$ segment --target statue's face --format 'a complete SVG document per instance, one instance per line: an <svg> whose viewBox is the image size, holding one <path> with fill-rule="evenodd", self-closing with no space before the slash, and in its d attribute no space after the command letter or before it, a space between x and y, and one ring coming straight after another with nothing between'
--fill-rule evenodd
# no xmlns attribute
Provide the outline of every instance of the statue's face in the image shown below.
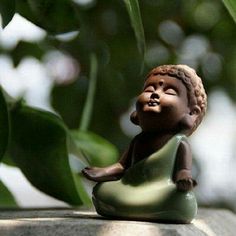
<svg viewBox="0 0 236 236"><path fill-rule="evenodd" d="M174 77L166 75L153 75L147 79L144 85L144 89L137 99L136 108L139 120L139 124L143 130L151 131L158 130L172 130L184 116L185 114L189 114L190 110L188 106L188 100L186 88L182 81Z"/></svg>

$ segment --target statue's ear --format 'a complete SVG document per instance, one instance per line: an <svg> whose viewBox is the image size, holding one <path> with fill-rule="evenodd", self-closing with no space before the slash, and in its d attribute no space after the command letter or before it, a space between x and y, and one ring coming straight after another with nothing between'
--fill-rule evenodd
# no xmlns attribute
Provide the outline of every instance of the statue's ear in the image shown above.
<svg viewBox="0 0 236 236"><path fill-rule="evenodd" d="M191 109L190 114L190 115L194 117L198 117L199 113L200 115L201 110L198 105L196 105Z"/></svg>
<svg viewBox="0 0 236 236"><path fill-rule="evenodd" d="M131 122L136 125L139 125L138 114L137 116L137 111L135 111L131 113L130 118Z"/></svg>
<svg viewBox="0 0 236 236"><path fill-rule="evenodd" d="M198 107L197 105L193 107L189 113L184 114L184 115L181 120L179 124L181 132L182 131L187 131L187 132L193 128L195 124L196 120L199 115L201 111L199 107L199 105Z"/></svg>

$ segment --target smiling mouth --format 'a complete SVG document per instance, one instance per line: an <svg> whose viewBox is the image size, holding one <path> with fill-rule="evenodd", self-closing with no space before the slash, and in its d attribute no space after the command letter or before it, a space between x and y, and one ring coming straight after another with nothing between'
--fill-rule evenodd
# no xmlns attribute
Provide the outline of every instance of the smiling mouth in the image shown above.
<svg viewBox="0 0 236 236"><path fill-rule="evenodd" d="M148 102L148 106L154 106L152 107L160 105L160 102L156 100L151 100Z"/></svg>

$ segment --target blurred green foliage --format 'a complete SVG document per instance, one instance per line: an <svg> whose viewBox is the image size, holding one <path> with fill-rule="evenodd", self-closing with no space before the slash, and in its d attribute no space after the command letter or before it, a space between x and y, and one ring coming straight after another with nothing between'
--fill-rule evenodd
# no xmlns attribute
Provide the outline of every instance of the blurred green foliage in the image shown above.
<svg viewBox="0 0 236 236"><path fill-rule="evenodd" d="M236 22L236 2L233 0L223 0L223 2L232 16L235 22Z"/></svg>
<svg viewBox="0 0 236 236"><path fill-rule="evenodd" d="M16 12L38 26L46 30L48 34L45 38L35 43L22 41L12 48L5 48L0 46L0 52L10 56L16 68L25 57L33 57L45 64L45 59L53 51L57 50L70 57L76 62L75 66L78 72L75 76L62 83L56 82L51 92L51 104L60 117L50 113L26 106L22 103L18 103L14 106L9 106L11 126L10 156L32 183L41 190L55 197L75 205L89 202L78 173L85 164L101 166L112 163L117 159L117 151L111 143L115 144L121 152L126 147L130 138L120 121L121 117L133 104L133 100L142 86L145 75L152 67L162 64L182 63L187 64L195 68L203 79L208 94L214 89L220 86L236 102L236 47L235 40L236 36L235 23L224 6L223 1L235 19L235 5L233 1L197 0L180 1L148 0L141 1L93 0L84 5L78 0L5 0L0 2L0 12L2 16L3 27L7 26ZM70 40L62 40L55 35L71 31L78 31L77 36ZM4 100L0 98L1 113L0 124L9 124L6 120L7 114ZM96 55L97 65L92 77L90 71L92 66L91 55ZM96 79L96 87L92 88L93 93L86 98L91 82L91 78ZM7 140L7 132L1 127L1 135L0 140ZM86 103L92 105L84 118L84 107ZM72 154L80 158L72 158L76 170L71 169L70 160ZM82 132L78 127L87 120L91 121L85 125L86 129Z"/></svg>
<svg viewBox="0 0 236 236"><path fill-rule="evenodd" d="M54 40L53 44L77 60L80 67L80 73L74 82L68 85L56 84L52 92L52 103L55 108L62 116L69 127L76 128L79 123L78 118L80 118L84 101L83 91L87 88L86 76L88 69L89 56L91 51L97 53L99 65L97 88L91 125L91 130L103 136L118 146L120 151L126 146L128 139L121 129L120 124L120 117L132 104L132 100L138 93L142 85L146 73L153 67L161 64L176 63L185 63L196 68L203 80L209 94L213 88L222 87L235 102L236 98L235 88L236 84L235 76L236 52L235 36L236 38L235 24L223 4L219 1L160 1L154 1L150 0L140 1L140 6L146 41L146 51L144 72L140 74L143 60L142 55L138 52L134 37L134 33L124 5L121 1L104 1L100 0L85 8L80 8L80 18L81 26L79 36L72 41L64 43ZM67 101L78 101L71 103L70 108ZM63 99L66 95L68 99Z"/></svg>

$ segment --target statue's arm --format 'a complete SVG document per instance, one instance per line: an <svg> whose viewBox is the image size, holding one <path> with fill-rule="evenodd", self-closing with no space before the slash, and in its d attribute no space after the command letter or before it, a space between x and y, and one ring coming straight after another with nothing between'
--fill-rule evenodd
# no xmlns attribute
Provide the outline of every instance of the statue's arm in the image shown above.
<svg viewBox="0 0 236 236"><path fill-rule="evenodd" d="M118 162L119 163L116 163L107 167L102 167L104 168L98 167L87 167L82 170L83 175L88 179L93 181L98 182L113 181L121 178L123 174L124 170L123 166Z"/></svg>
<svg viewBox="0 0 236 236"><path fill-rule="evenodd" d="M179 146L177 153L176 163L175 164L175 168L173 176L174 181L176 184L178 190L183 191L187 191L193 189L193 187L197 185L197 183L192 177L191 168L192 170L192 155L189 143L186 141L182 141Z"/></svg>
<svg viewBox="0 0 236 236"><path fill-rule="evenodd" d="M98 182L112 181L120 179L123 175L126 169L129 167L131 158L130 153L131 153L132 145L132 143L129 148L125 151L118 162L112 165L106 167L100 168L102 167L87 167L82 170L83 175L88 179L93 181Z"/></svg>

